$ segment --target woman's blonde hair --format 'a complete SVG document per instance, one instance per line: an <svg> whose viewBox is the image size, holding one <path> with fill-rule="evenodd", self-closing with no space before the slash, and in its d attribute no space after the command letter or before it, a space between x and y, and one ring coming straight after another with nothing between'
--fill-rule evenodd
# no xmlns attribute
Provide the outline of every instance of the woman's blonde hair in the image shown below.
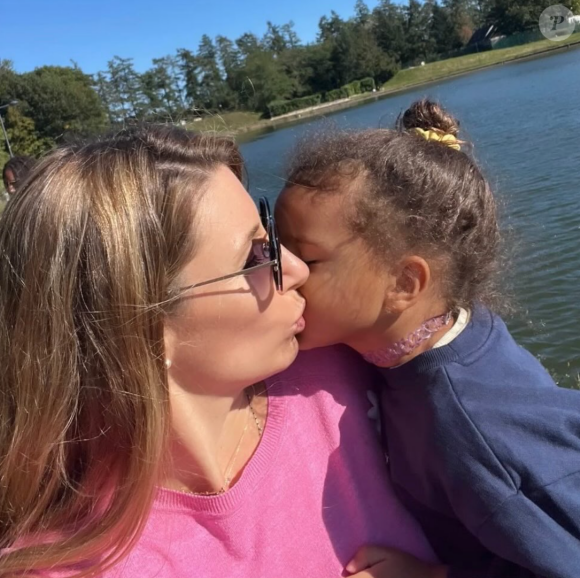
<svg viewBox="0 0 580 578"><path fill-rule="evenodd" d="M193 134L176 128L142 127L87 145L72 145L56 150L39 163L0 219L0 549L0 577L14 576L37 570L72 568L80 576L98 575L125 554L138 538L149 513L166 446L169 428L169 407L163 336L164 316L170 313L162 304L182 267L191 258L195 239L195 207L213 170L225 164L241 179L243 167L239 152L231 140Z"/></svg>

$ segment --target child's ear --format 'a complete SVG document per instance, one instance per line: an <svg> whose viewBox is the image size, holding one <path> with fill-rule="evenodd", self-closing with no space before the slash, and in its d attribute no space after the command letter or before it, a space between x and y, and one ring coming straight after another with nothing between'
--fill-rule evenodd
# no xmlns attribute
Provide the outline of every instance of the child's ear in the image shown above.
<svg viewBox="0 0 580 578"><path fill-rule="evenodd" d="M422 258L418 256L410 256L402 260L396 270L395 275L395 282L386 297L389 304L389 308L394 312L401 313L416 303L424 294L429 287L431 282L431 272L429 264Z"/></svg>

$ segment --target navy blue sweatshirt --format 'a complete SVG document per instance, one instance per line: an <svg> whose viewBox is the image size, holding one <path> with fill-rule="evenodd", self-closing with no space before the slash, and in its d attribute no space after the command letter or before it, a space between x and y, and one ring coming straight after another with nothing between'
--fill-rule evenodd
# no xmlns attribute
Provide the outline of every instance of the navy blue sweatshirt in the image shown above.
<svg viewBox="0 0 580 578"><path fill-rule="evenodd" d="M468 325L458 337L448 345L427 351L400 367L380 370L385 380L381 395L382 428L392 481L401 500L419 521L441 561L450 566L449 578L580 578L580 392L559 388L538 361L514 341L501 319L482 307L475 309Z"/></svg>

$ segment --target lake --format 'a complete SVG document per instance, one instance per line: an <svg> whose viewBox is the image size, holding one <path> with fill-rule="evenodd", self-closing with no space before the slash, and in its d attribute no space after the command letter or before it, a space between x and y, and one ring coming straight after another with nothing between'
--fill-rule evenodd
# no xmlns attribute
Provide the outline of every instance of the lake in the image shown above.
<svg viewBox="0 0 580 578"><path fill-rule="evenodd" d="M512 237L511 264L505 274L511 285L517 312L507 321L516 339L538 357L562 386L580 385L580 180L580 50L576 49L534 59L500 66L397 95L264 134L241 146L247 162L251 193L255 196L265 194L274 201L282 185L284 158L299 137L325 123L347 128L392 127L396 118L412 101L424 96L434 97L460 119L465 137L475 144L474 153L502 201L504 224Z"/></svg>

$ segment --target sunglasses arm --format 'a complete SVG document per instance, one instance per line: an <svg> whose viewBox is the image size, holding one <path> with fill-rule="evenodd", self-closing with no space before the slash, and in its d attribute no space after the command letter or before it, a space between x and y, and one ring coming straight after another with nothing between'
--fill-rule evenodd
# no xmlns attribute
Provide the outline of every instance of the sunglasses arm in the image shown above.
<svg viewBox="0 0 580 578"><path fill-rule="evenodd" d="M196 288L203 286L230 279L239 276L246 275L254 271L268 267L277 266L278 264L276 260L272 260L240 271L217 278L210 280L179 288L178 291L180 293Z"/></svg>

